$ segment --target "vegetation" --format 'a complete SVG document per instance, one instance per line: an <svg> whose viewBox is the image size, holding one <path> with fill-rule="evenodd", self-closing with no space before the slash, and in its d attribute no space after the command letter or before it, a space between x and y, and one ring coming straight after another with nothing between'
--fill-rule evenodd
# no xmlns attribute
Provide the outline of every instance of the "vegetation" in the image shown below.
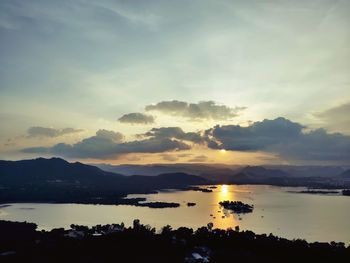
<svg viewBox="0 0 350 263"><path fill-rule="evenodd" d="M46 159L40 158L35 160L15 161L0 161L0 203L31 202L70 203L107 204L123 204L154 207L159 206L164 206L167 204L138 203L142 200L130 199L124 199L129 194L140 194L155 193L161 189L187 189L189 186L209 182L197 176L182 173L162 174L158 176L125 176L103 171L96 167L79 163L70 163L58 158ZM175 204L170 204L171 207L175 207Z"/></svg>
<svg viewBox="0 0 350 263"><path fill-rule="evenodd" d="M314 194L339 194L339 191L327 190L304 190L302 191L291 191L289 192L295 193L299 193Z"/></svg>
<svg viewBox="0 0 350 263"><path fill-rule="evenodd" d="M248 213L252 212L254 207L251 205L246 204L240 201L226 201L228 200L219 202L220 206L224 207L224 208L232 211L235 213L240 213L238 214L244 213Z"/></svg>
<svg viewBox="0 0 350 263"><path fill-rule="evenodd" d="M209 188L213 188L211 187L206 188L195 186L189 186L191 187L187 187L181 190L197 191L207 193L213 192L213 190Z"/></svg>
<svg viewBox="0 0 350 263"><path fill-rule="evenodd" d="M146 202L144 203L138 203L137 207L138 206L140 206L152 208L175 208L180 206L180 204L179 203L171 202Z"/></svg>
<svg viewBox="0 0 350 263"><path fill-rule="evenodd" d="M343 195L346 196L350 196L350 189L344 189L342 192Z"/></svg>
<svg viewBox="0 0 350 263"><path fill-rule="evenodd" d="M303 240L289 240L271 235L257 235L250 231L239 232L239 228L225 230L213 229L213 224L200 228L195 231L189 228L183 227L174 230L169 226L165 226L158 234L154 228L147 225L142 225L139 220L134 220L133 227L125 227L124 224L100 225L90 228L84 226L72 225L70 230L54 229L50 231L37 231L35 224L0 221L0 261L5 262L131 262L226 262L232 261L239 262L299 262L303 261L310 262L348 262L350 258L350 247L345 247L344 243L309 243Z"/></svg>

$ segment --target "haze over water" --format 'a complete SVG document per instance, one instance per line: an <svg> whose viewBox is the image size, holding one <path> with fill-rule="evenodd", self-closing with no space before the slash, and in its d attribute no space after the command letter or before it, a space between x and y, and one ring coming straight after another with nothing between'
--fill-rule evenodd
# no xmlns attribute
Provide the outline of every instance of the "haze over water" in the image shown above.
<svg viewBox="0 0 350 263"><path fill-rule="evenodd" d="M305 188L299 188L250 185L220 185L210 193L191 191L167 191L149 195L131 195L127 197L145 197L150 201L178 202L182 205L178 208L152 209L145 207L102 205L61 204L16 204L6 207L0 208L0 219L7 220L36 222L41 229L50 229L60 227L68 228L71 223L91 226L99 224L116 223L124 222L127 226L132 224L133 219L139 218L143 224L149 224L159 230L163 226L169 224L173 227L187 226L195 229L205 225L210 222L214 222L214 227L225 229L239 225L241 230L251 230L257 233L269 233L290 239L301 238L310 241L334 241L350 243L350 229L347 224L350 220L350 211L344 208L350 207L350 200L347 196L305 194L289 192L302 190ZM235 215L221 209L218 203L223 200L239 200L254 205L253 213L242 215ZM186 202L195 202L197 206L187 207Z"/></svg>

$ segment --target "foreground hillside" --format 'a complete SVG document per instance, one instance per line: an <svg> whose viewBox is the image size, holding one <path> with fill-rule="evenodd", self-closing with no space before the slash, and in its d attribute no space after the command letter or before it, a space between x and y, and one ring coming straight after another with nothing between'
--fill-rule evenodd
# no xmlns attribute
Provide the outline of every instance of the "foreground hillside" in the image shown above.
<svg viewBox="0 0 350 263"><path fill-rule="evenodd" d="M210 224L195 231L191 229L183 227L173 231L170 226L164 227L159 234L151 227L142 225L138 220L134 220L134 226L126 229L123 224L89 227L72 225L70 230L56 229L49 232L43 231L36 231L36 225L34 224L0 221L0 262L138 262L142 263L151 262L155 263L172 262L230 262L229 258L235 262L350 262L350 247L346 247L343 243L308 243L302 240L288 240L271 235L257 235L250 231L239 232L238 227L234 230L226 230L213 229Z"/></svg>

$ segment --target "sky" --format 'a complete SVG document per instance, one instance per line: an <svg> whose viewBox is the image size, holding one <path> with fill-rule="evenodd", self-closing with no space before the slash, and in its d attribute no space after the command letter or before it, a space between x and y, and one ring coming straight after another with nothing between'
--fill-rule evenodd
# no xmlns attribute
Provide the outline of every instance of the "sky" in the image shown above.
<svg viewBox="0 0 350 263"><path fill-rule="evenodd" d="M255 0L127 1L94 1L0 0L0 159L14 160L27 158L58 156L73 161L113 163L172 163L177 162L243 164L350 164L350 1L322 0L289 1L285 0Z"/></svg>

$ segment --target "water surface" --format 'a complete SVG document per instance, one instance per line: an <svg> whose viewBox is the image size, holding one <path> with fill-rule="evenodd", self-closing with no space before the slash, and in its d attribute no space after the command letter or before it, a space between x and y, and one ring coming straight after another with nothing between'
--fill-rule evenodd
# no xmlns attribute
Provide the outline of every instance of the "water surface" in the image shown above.
<svg viewBox="0 0 350 263"><path fill-rule="evenodd" d="M167 191L149 195L132 195L128 197L145 197L150 201L178 202L182 205L178 208L153 209L145 207L102 205L56 204L28 204L19 203L8 206L0 207L0 219L8 220L33 222L38 224L40 229L50 229L60 227L69 227L71 223L92 226L97 224L118 223L123 222L127 225L132 224L133 219L138 218L142 223L151 225L159 229L163 226L168 224L175 228L182 226L197 228L213 222L215 227L226 229L226 228L238 226L242 229L247 229L259 233L272 233L279 236L291 239L296 238L301 238L311 241L336 241L350 243L350 197L338 195L306 194L289 192L304 190L304 188L286 188L270 186L242 185L223 185L213 189L213 193L207 193L192 191ZM223 200L238 200L254 205L253 213L239 215L230 213L222 209L218 203ZM186 202L194 202L198 205L192 207L187 207Z"/></svg>

